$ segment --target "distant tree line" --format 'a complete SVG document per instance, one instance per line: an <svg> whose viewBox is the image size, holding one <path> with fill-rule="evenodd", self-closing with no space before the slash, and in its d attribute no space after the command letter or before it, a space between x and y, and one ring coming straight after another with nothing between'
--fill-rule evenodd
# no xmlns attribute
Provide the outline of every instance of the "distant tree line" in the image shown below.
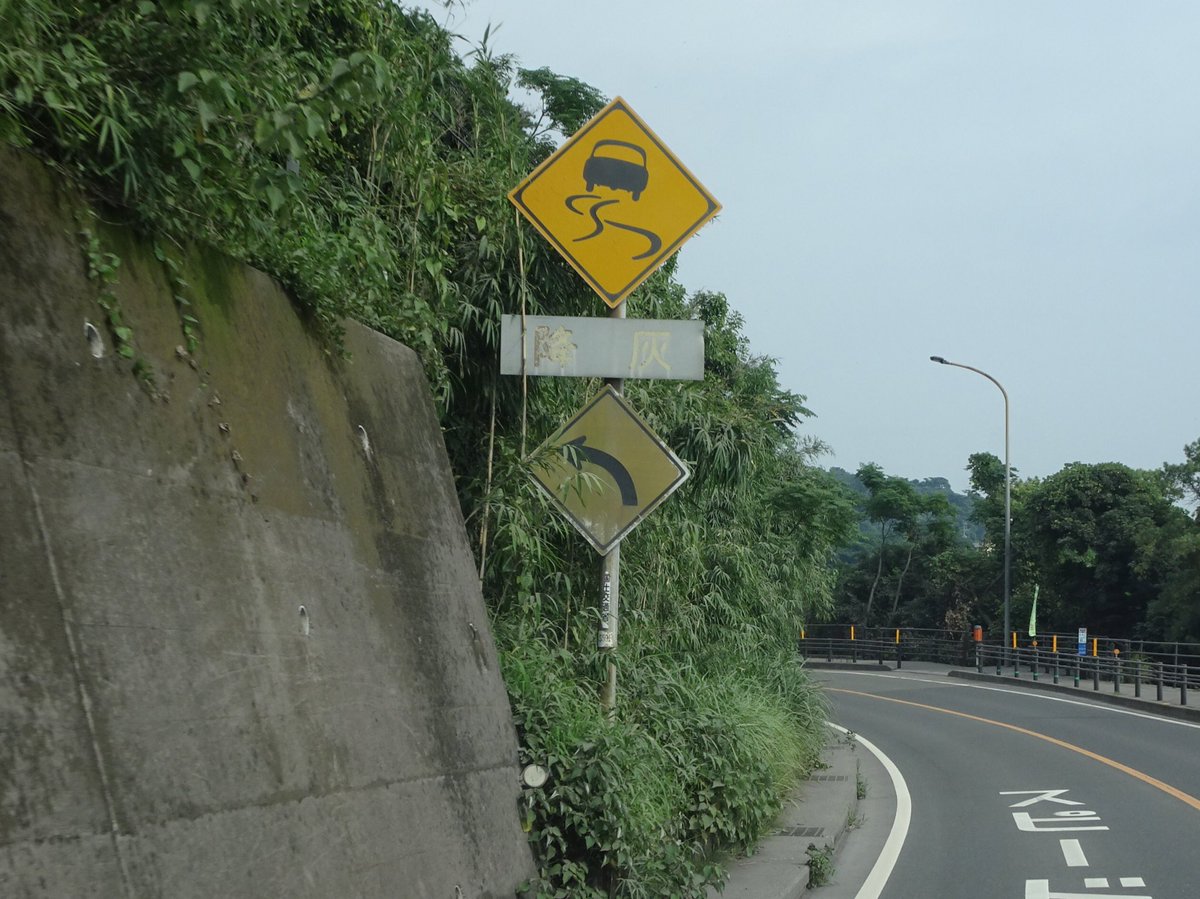
<svg viewBox="0 0 1200 899"><path fill-rule="evenodd" d="M1184 447L1183 459L1154 470L1136 470L1119 463L1072 463L1046 478L1011 478L1011 623L1015 630L1026 630L1036 588L1038 595L1038 630L1068 632L1086 626L1092 633L1146 640L1200 642L1200 439ZM853 476L836 468L832 473L855 493L860 517L859 539L839 554L835 619L871 625L965 629L976 622L993 631L1002 627L1004 503L1004 465L993 453L977 453L968 458L971 489L965 505L941 478L916 482L885 474L876 464L862 465ZM964 531L963 515L982 530Z"/></svg>

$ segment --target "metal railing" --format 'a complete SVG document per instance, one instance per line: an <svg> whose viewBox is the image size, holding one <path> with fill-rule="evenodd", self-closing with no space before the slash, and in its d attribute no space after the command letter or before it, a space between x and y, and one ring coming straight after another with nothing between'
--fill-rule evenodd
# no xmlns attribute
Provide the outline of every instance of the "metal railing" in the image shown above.
<svg viewBox="0 0 1200 899"><path fill-rule="evenodd" d="M817 638L815 639L802 639L800 645L801 654L806 658L819 659L829 662L846 661L853 663L874 663L880 665L892 663L901 668L905 657L903 644L874 639Z"/></svg>
<svg viewBox="0 0 1200 899"><path fill-rule="evenodd" d="M1050 651L1034 646L1002 649L993 645L980 644L976 653L975 666L978 671L995 669L997 675L1010 674L1013 678L1049 679L1056 684L1069 680L1076 688L1091 682L1093 691L1099 692L1103 684L1114 693L1132 695L1137 698L1153 696L1157 701L1168 701L1166 693L1177 694L1179 705L1188 705L1189 690L1200 689L1200 665L1183 662L1177 664L1143 656L1123 657L1118 653L1095 655Z"/></svg>
<svg viewBox="0 0 1200 899"><path fill-rule="evenodd" d="M819 625L801 631L800 652L807 657L847 661L880 661L901 663L905 660L927 661L964 666L973 664L969 635L942 630L909 628L867 628L850 625Z"/></svg>
<svg viewBox="0 0 1200 899"><path fill-rule="evenodd" d="M1093 690L1109 689L1114 693L1174 702L1177 695L1179 704L1187 706L1189 691L1200 689L1200 645L1179 643L1158 643L1095 637L1086 642L1082 656L1076 643L1077 635L1046 634L1022 647L1019 633L1011 634L1009 646L975 639L974 633L912 628L866 628L849 625L823 625L800 631L799 650L808 659L869 664L903 666L904 661L927 661L993 671L998 675L1072 683L1076 688L1091 683ZM1069 646L1073 652L1059 651L1058 646Z"/></svg>

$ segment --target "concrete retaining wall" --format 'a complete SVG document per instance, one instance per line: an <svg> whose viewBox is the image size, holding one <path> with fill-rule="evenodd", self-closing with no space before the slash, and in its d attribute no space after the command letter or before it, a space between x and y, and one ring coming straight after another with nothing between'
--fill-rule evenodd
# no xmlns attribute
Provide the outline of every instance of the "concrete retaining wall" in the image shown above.
<svg viewBox="0 0 1200 899"><path fill-rule="evenodd" d="M421 367L409 349L358 326L349 329L350 362L335 361L310 338L278 286L262 274L200 249L187 252L184 274L204 334L195 355L187 355L164 267L145 244L120 228L102 228L102 244L122 258L116 296L153 381L141 381L115 352L78 237L81 204L45 169L23 154L0 149L0 766L0 897L510 897L533 868L519 824L516 739L441 436ZM94 359L85 336L85 320L96 324L107 352Z"/></svg>

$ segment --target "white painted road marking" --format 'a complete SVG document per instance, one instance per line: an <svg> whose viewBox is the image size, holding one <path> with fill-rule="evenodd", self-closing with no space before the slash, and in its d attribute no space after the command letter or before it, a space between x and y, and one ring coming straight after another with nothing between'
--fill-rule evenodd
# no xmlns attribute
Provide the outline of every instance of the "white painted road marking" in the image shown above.
<svg viewBox="0 0 1200 899"><path fill-rule="evenodd" d="M1077 839L1061 839L1060 845L1066 864L1070 867L1088 867L1089 865L1079 840Z"/></svg>
<svg viewBox="0 0 1200 899"><path fill-rule="evenodd" d="M896 815L891 829L879 857L856 895L855 899L878 899L882 892L898 859L909 829L911 818L911 797L903 776L893 761L867 739L856 733L855 739L875 756L883 766L891 779L896 796ZM831 722L825 722L832 728L843 734L850 733L847 729Z"/></svg>
<svg viewBox="0 0 1200 899"><path fill-rule="evenodd" d="M1100 822L1101 818L1095 812L1087 810L1055 812L1053 816L1036 818L1025 812L1013 812L1012 816L1019 830L1027 832L1097 831L1106 831L1110 829L1107 825L1083 826L1076 822Z"/></svg>
<svg viewBox="0 0 1200 899"><path fill-rule="evenodd" d="M1084 804L1077 801L1058 798L1069 791L1069 789L1058 789L1054 790L1033 790L1011 791L1000 791L1001 796L1032 795L1032 798L1010 805L1009 808L1024 808L1045 801L1053 802L1064 805L1078 806Z"/></svg>
<svg viewBox="0 0 1200 899"><path fill-rule="evenodd" d="M1105 897L1109 899L1154 899L1154 897L1145 895L1119 894L1106 893L1101 895L1091 892L1086 893L1050 891L1049 880L1027 880L1025 886L1025 899L1101 899ZM1107 880L1094 877L1093 881L1105 880L1103 888L1107 888ZM1122 878L1122 884L1126 880L1135 881L1141 878ZM1093 886L1085 882L1085 889L1092 890Z"/></svg>
<svg viewBox="0 0 1200 899"><path fill-rule="evenodd" d="M1200 799L1134 768L1079 746L1034 730L952 709L881 695L834 687L826 687L828 692L860 696L879 701L923 709L985 724L1022 734L1044 741L1092 759L1102 764L1126 774L1171 796L1200 811Z"/></svg>

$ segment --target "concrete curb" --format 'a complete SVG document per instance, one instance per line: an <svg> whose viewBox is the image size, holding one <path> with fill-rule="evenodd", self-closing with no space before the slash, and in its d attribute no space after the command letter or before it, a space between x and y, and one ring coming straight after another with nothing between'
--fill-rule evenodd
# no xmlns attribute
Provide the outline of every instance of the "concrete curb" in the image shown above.
<svg viewBox="0 0 1200 899"><path fill-rule="evenodd" d="M835 661L831 662L819 660L805 659L803 667L809 670L871 671L889 671L896 670L895 665L875 660L865 660L858 662Z"/></svg>
<svg viewBox="0 0 1200 899"><path fill-rule="evenodd" d="M822 754L822 760L828 767L817 770L795 790L786 802L775 824L773 832L760 843L753 855L732 862L729 866L729 876L723 890L710 887L707 895L713 899L793 899L807 892L809 879L809 846L836 851L857 813L858 760L853 748L840 738L831 738Z"/></svg>
<svg viewBox="0 0 1200 899"><path fill-rule="evenodd" d="M1111 684L1106 685L1108 689L1094 690L1090 685L1092 681L1086 681L1087 686L1074 687L1073 683L1055 684L1051 681L1041 680L1034 681L1029 674L1019 678L966 669L954 669L946 673L949 677L1069 695L1081 700L1086 699L1107 704L1186 721L1200 722L1200 708L1160 702L1155 699L1133 697L1131 684L1124 687L1131 693L1121 694L1112 692ZM1143 693L1148 689L1143 684Z"/></svg>

